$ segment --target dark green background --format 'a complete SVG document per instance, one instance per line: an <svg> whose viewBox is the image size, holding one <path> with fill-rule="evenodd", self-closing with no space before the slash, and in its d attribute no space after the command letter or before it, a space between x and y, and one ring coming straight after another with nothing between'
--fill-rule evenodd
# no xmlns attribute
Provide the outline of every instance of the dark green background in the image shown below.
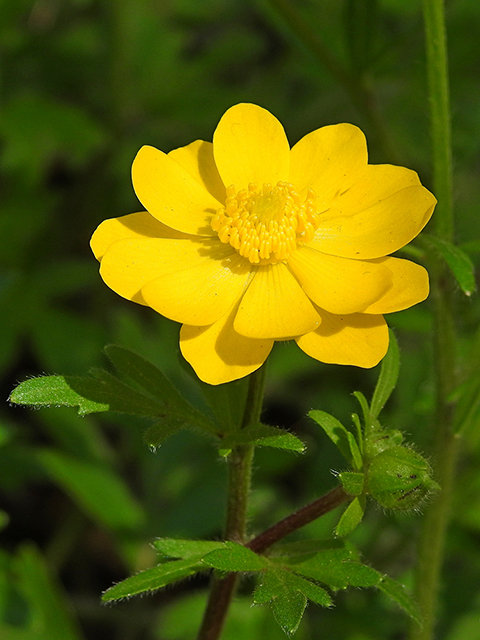
<svg viewBox="0 0 480 640"><path fill-rule="evenodd" d="M236 102L255 102L281 119L291 143L320 126L345 121L359 125L368 137L371 161L401 164L417 170L425 186L431 187L429 124L421 2L413 0L290 0L298 17L308 28L308 39L296 32L267 0L1 0L0 7L0 368L4 400L17 382L41 373L85 373L91 366L107 366L100 350L109 342L133 348L156 363L194 403L202 403L190 369L179 357L177 325L118 297L103 284L87 243L101 220L139 210L130 179L130 167L137 150L146 143L167 151L200 138L209 140L222 113ZM157 595L107 607L99 604L101 590L156 561L148 541L157 536L218 538L221 534L226 469L212 446L194 435L180 434L153 453L141 441L148 423L122 416L78 418L74 410L48 409L34 412L5 404L0 410L0 500L9 519L0 535L0 633L14 640L97 640L187 640L194 637L200 618L206 583L196 579ZM265 420L292 429L309 445L306 455L260 450L256 459L251 515L253 533L335 485L331 471L343 465L321 430L303 416L312 408L321 408L346 421L355 406L351 393L357 389L370 396L378 372L318 364L290 344L279 344L270 363ZM452 103L457 241L476 261L480 248L480 46L480 4L475 0L447 1ZM467 433L448 547L439 637L446 640L475 640L480 626L480 520L479 429ZM383 418L388 426L402 429L428 455L433 398L430 302L390 318L403 352L399 387ZM300 640L400 640L408 624L403 614L372 591L339 593L334 611L311 607L297 635ZM387 515L371 506L366 522L353 537L370 564L409 584L419 515ZM224 640L275 640L284 636L266 607L250 608L248 599L237 601ZM368 112L358 106L341 77L327 68L318 49L319 42L335 60L367 86L387 135L380 135ZM467 360L478 324L479 302L456 294L460 354ZM328 537L338 514L308 526L306 535Z"/></svg>

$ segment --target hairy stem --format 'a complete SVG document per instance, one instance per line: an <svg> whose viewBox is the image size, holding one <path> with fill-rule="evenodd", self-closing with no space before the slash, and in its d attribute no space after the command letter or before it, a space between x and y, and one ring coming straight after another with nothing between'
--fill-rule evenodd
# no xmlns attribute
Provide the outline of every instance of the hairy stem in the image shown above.
<svg viewBox="0 0 480 640"><path fill-rule="evenodd" d="M251 540L246 546L256 553L262 553L268 548L288 535L332 510L347 500L352 498L345 493L342 486L337 486L329 492L295 512L284 518Z"/></svg>
<svg viewBox="0 0 480 640"><path fill-rule="evenodd" d="M252 445L235 447L228 457L229 477L225 531L225 539L243 543L246 538L246 530L248 499L250 491L252 465L254 450ZM214 574L212 578L210 593L203 619L198 635L196 640L218 640L221 635L232 598L237 585L237 574L231 573L221 578ZM248 394L242 424L242 429L259 421L262 407L265 383L266 365L250 375Z"/></svg>

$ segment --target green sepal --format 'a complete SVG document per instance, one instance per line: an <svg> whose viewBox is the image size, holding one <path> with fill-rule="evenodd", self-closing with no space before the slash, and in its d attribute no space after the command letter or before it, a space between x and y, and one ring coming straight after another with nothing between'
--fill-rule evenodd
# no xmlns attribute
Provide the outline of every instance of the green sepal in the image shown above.
<svg viewBox="0 0 480 640"><path fill-rule="evenodd" d="M337 475L346 493L353 496L358 496L362 494L364 489L364 474L359 472L342 472Z"/></svg>
<svg viewBox="0 0 480 640"><path fill-rule="evenodd" d="M224 543L223 548L214 550L209 553L203 558L203 562L207 565L218 570L228 572L254 572L261 571L270 566L268 559L255 553L246 547L238 543L228 541Z"/></svg>
<svg viewBox="0 0 480 640"><path fill-rule="evenodd" d="M346 429L336 418L325 412L318 410L312 410L308 414L315 422L321 426L327 435L337 447L350 465L356 470L362 469L362 456L357 442L353 434Z"/></svg>
<svg viewBox="0 0 480 640"><path fill-rule="evenodd" d="M130 577L106 590L101 597L104 602L130 597L141 593L154 591L185 578L205 569L205 565L201 564L202 554L198 556L193 556L189 558L169 561L155 566Z"/></svg>
<svg viewBox="0 0 480 640"><path fill-rule="evenodd" d="M365 510L365 499L357 496L347 507L343 513L335 529L335 534L340 537L347 535L353 531L360 523L362 521Z"/></svg>
<svg viewBox="0 0 480 640"><path fill-rule="evenodd" d="M257 423L236 432L227 434L220 439L221 450L230 450L237 446L252 444L289 450L301 453L305 451L305 445L299 438L286 430L278 427Z"/></svg>
<svg viewBox="0 0 480 640"><path fill-rule="evenodd" d="M422 233L418 238L422 244L438 253L444 259L465 295L470 296L476 291L475 268L473 263L469 256L457 246L441 238L426 233Z"/></svg>
<svg viewBox="0 0 480 640"><path fill-rule="evenodd" d="M382 362L380 374L373 395L369 411L372 418L376 419L389 398L397 383L400 369L400 354L398 344L394 333L390 328L389 333L389 345L387 353Z"/></svg>
<svg viewBox="0 0 480 640"><path fill-rule="evenodd" d="M262 582L255 588L253 600L255 604L270 602L272 611L276 621L287 635L293 635L298 628L309 599L323 606L331 606L331 599L328 593L317 585L289 571L278 568L273 568L263 573Z"/></svg>

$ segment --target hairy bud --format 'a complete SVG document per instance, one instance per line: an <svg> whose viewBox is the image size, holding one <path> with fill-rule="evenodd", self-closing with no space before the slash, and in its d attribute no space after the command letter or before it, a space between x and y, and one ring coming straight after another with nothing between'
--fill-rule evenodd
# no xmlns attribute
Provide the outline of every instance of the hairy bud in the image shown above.
<svg viewBox="0 0 480 640"><path fill-rule="evenodd" d="M431 478L431 468L428 462L418 453L407 447L397 445L383 450L371 460L366 473L366 487L368 492L378 503L387 508L402 510L410 510L419 507L428 495L440 489L439 485Z"/></svg>

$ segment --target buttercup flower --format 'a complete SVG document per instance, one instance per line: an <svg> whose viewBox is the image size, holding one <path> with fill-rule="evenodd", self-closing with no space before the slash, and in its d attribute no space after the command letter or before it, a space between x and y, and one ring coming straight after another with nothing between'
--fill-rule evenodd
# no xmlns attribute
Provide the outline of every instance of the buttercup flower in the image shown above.
<svg viewBox="0 0 480 640"><path fill-rule="evenodd" d="M304 352L322 362L372 367L384 357L388 346L388 329L382 314L403 310L427 298L429 287L427 270L413 262L389 256L412 240L428 222L437 200L422 186L415 171L391 165L368 165L365 135L350 123L327 126L308 134L290 149L283 127L271 113L253 104L239 104L229 109L220 120L212 142L197 141L166 154L150 146L143 146L133 162L132 175L135 192L146 211L104 221L95 231L91 243L104 282L118 294L183 324L180 334L181 352L202 380L214 385L246 376L262 365L276 341L294 339Z"/></svg>

